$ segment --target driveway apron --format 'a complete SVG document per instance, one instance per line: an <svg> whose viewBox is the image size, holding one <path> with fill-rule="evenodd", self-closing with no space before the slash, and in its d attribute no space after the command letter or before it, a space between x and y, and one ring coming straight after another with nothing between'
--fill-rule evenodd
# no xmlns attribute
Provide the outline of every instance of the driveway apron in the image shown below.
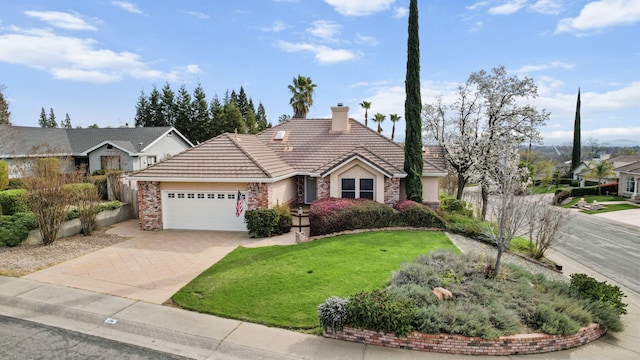
<svg viewBox="0 0 640 360"><path fill-rule="evenodd" d="M98 292L158 304L164 303L177 291L202 272L221 259L238 246L250 247L295 244L294 233L266 239L253 239L245 232L224 232L179 230L145 231L140 230L137 218L114 225L107 233L132 238L122 242L25 276L24 278L54 284Z"/></svg>

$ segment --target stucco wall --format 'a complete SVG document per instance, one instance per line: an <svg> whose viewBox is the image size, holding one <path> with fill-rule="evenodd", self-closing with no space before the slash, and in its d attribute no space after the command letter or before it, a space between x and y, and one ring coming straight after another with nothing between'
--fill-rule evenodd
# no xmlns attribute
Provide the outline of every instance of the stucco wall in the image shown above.
<svg viewBox="0 0 640 360"><path fill-rule="evenodd" d="M91 174L93 171L101 169L101 157L106 156L113 157L120 156L120 169L127 172L132 171L135 169L137 170L136 163L138 162L138 158L132 158L126 153L119 149L115 147L111 149L107 149L107 144L89 153L89 169Z"/></svg>
<svg viewBox="0 0 640 360"><path fill-rule="evenodd" d="M143 144L144 154L147 156L156 156L156 161L158 162L165 159L169 157L177 154L189 148L189 145L179 136L172 131L172 132L159 138L150 146L148 144ZM145 147L149 146L148 148Z"/></svg>
<svg viewBox="0 0 640 360"><path fill-rule="evenodd" d="M374 178L374 196L376 201L383 203L385 198L384 193L384 176L359 160L355 160L330 175L330 182L332 185L330 191L330 197L341 198L341 178L355 178L357 183L357 180L361 178Z"/></svg>
<svg viewBox="0 0 640 360"><path fill-rule="evenodd" d="M295 177L285 179L272 184L272 190L273 202L276 204L288 204L297 202L297 182Z"/></svg>

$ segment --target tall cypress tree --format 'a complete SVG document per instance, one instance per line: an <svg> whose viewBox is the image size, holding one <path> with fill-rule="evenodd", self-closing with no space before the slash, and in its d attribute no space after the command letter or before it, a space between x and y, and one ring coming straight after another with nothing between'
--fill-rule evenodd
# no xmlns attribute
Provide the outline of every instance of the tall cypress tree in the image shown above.
<svg viewBox="0 0 640 360"><path fill-rule="evenodd" d="M580 123L580 109L581 105L580 96L580 88L578 91L576 110L574 124L574 133L572 154L571 171L572 175L581 160L581 152Z"/></svg>
<svg viewBox="0 0 640 360"><path fill-rule="evenodd" d="M410 4L408 24L407 63L407 68L405 84L406 91L405 108L406 132L404 152L404 170L407 174L406 183L406 189L407 199L422 203L422 178L423 168L422 145L421 97L420 88L420 62L419 39L418 13L417 0L411 0Z"/></svg>

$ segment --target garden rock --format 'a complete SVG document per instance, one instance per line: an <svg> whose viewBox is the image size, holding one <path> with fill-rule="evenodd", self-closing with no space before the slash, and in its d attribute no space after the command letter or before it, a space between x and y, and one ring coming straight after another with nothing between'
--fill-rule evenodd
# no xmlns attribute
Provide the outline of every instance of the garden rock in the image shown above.
<svg viewBox="0 0 640 360"><path fill-rule="evenodd" d="M437 296L440 301L451 299L453 296L451 292L451 291L441 287L437 287L433 289L433 293Z"/></svg>

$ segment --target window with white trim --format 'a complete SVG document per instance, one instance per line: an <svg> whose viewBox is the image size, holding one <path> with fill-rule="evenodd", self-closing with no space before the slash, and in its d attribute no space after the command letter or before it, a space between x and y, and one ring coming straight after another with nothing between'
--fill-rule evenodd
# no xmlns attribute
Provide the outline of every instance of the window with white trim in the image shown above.
<svg viewBox="0 0 640 360"><path fill-rule="evenodd" d="M630 192L633 193L635 189L635 181L633 177L627 177L626 182L626 187L625 185L626 192Z"/></svg>

